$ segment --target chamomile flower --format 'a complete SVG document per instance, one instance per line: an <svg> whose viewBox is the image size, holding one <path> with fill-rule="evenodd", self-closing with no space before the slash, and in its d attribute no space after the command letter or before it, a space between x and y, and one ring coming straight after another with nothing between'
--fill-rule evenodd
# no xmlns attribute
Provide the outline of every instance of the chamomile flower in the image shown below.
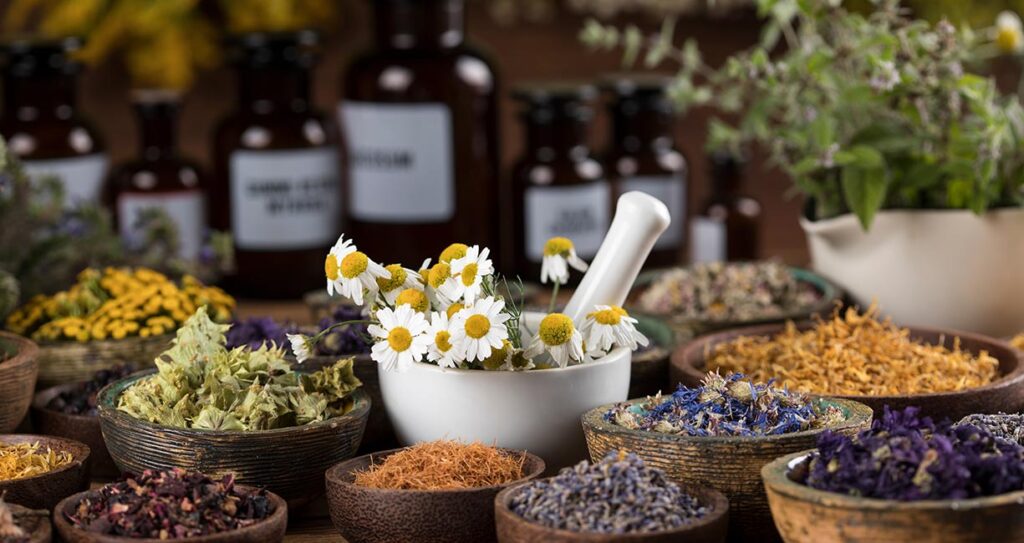
<svg viewBox="0 0 1024 543"><path fill-rule="evenodd" d="M427 313L430 309L430 302L424 291L417 288L408 288L401 291L395 299L395 306L407 305L411 307L416 311L422 313Z"/></svg>
<svg viewBox="0 0 1024 543"><path fill-rule="evenodd" d="M649 342L647 338L636 329L635 325L638 321L634 318L630 317L624 309L618 306L597 305L592 313L588 314L582 328L582 333L590 350L609 351L613 346L627 347L634 351L638 345L647 346Z"/></svg>
<svg viewBox="0 0 1024 543"><path fill-rule="evenodd" d="M995 28L994 42L998 49L1005 53L1020 53L1024 48L1024 27L1019 16L1015 13L1011 11L1003 11L997 16Z"/></svg>
<svg viewBox="0 0 1024 543"><path fill-rule="evenodd" d="M381 277L376 279L378 290L388 304L394 305L397 297L403 290L412 288L419 289L423 288L423 281L419 273L403 267L399 264L390 264L384 268L390 273L390 277L386 278Z"/></svg>
<svg viewBox="0 0 1024 543"><path fill-rule="evenodd" d="M291 346L293 353L300 364L309 359L314 348L311 338L305 336L301 334L285 334Z"/></svg>
<svg viewBox="0 0 1024 543"><path fill-rule="evenodd" d="M326 256L324 265L327 282L327 290L329 295L333 296L335 292L340 292L341 288L341 260L343 255L348 254L349 249L354 250L351 240L345 240L343 233Z"/></svg>
<svg viewBox="0 0 1024 543"><path fill-rule="evenodd" d="M455 279L452 277L450 264L445 262L439 262L429 269L430 270L427 276L427 292L432 304L446 310L453 302L458 300L452 296L457 290Z"/></svg>
<svg viewBox="0 0 1024 543"><path fill-rule="evenodd" d="M481 249L475 245L466 251L464 256L451 261L451 273L454 281L446 282L446 286L454 284L454 289L446 294L447 298L453 300L464 299L467 304L472 304L481 295L483 279L494 273L494 267L492 262L489 258L489 248Z"/></svg>
<svg viewBox="0 0 1024 543"><path fill-rule="evenodd" d="M584 357L582 334L575 327L571 318L561 313L550 313L541 322L537 333L533 338L525 353L527 357L532 358L546 352L550 353L553 360L562 368L566 367L570 361L582 361Z"/></svg>
<svg viewBox="0 0 1024 543"><path fill-rule="evenodd" d="M378 287L377 279L381 278L390 279L391 273L382 266L369 259L366 254L358 250L349 240L343 244L334 246L339 251L332 250L338 263L338 282L336 290L353 301L357 305L362 305L363 301L364 291L375 292ZM326 272L330 264L329 260L325 267ZM343 241L339 238L339 244Z"/></svg>
<svg viewBox="0 0 1024 543"><path fill-rule="evenodd" d="M577 256L572 241L564 237L552 237L545 244L543 254L541 272L541 282L546 284L549 277L553 283L564 284L569 281L569 266L581 272L585 272L588 268L588 264Z"/></svg>
<svg viewBox="0 0 1024 543"><path fill-rule="evenodd" d="M462 357L468 361L483 361L489 357L493 349L501 349L504 340L508 339L508 333L505 323L510 317L504 310L504 301L490 297L485 297L466 307L453 316L450 328L452 332L452 342Z"/></svg>
<svg viewBox="0 0 1024 543"><path fill-rule="evenodd" d="M430 326L423 314L415 311L410 306L402 305L395 309L385 308L379 309L375 314L379 323L370 325L367 330L376 340L371 351L371 358L383 366L385 371L404 370L413 363L420 361L429 349L432 339L428 334Z"/></svg>
<svg viewBox="0 0 1024 543"><path fill-rule="evenodd" d="M459 356L458 349L455 349L451 341L450 321L447 315L442 312L434 312L431 318L430 327L427 334L431 341L427 356L430 361L436 362L439 367L446 368L456 368L461 360Z"/></svg>
<svg viewBox="0 0 1024 543"><path fill-rule="evenodd" d="M454 260L464 257L466 255L469 248L466 244L458 243L452 243L442 251L439 258L439 262L450 263Z"/></svg>

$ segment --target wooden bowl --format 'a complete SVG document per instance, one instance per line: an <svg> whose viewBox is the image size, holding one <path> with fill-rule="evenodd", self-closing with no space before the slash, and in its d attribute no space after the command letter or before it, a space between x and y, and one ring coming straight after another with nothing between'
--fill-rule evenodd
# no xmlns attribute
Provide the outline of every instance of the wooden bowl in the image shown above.
<svg viewBox="0 0 1024 543"><path fill-rule="evenodd" d="M524 477L504 485L456 490L404 490L368 488L354 484L354 474L402 449L394 449L355 458L334 466L326 472L327 493L332 523L349 543L396 543L407 542L456 543L467 542L482 543L495 540L494 500L499 491L517 483L533 479L545 470L545 462L533 454L525 453ZM504 449L510 453L519 454L523 452Z"/></svg>
<svg viewBox="0 0 1024 543"><path fill-rule="evenodd" d="M50 512L47 510L35 510L11 503L6 503L7 506L11 512L17 525L25 532L28 537L27 543L50 543L52 539L52 529L50 519Z"/></svg>
<svg viewBox="0 0 1024 543"><path fill-rule="evenodd" d="M991 497L957 500L931 500L911 502L855 497L810 488L792 479L789 473L808 457L809 450L780 458L763 467L762 474L775 523L787 543L882 543L886 542L945 543L1001 543L1024 542L1024 490Z"/></svg>
<svg viewBox="0 0 1024 543"><path fill-rule="evenodd" d="M63 498L87 488L89 481L89 469L90 452L89 447L80 442L68 439L46 436L19 434L0 435L0 445L12 445L24 443L38 443L42 449L50 448L55 451L65 451L71 454L72 462L66 466L37 476L4 481L0 481L0 495L5 495L5 500L33 509L53 510L55 505Z"/></svg>
<svg viewBox="0 0 1024 543"><path fill-rule="evenodd" d="M671 435L648 431L628 429L604 420L604 414L614 405L606 405L587 412L581 417L592 461L597 462L613 451L623 450L635 453L649 466L663 470L673 482L693 486L709 486L724 492L731 504L729 535L732 541L771 541L776 538L760 474L763 466L782 455L814 447L823 429L760 437L700 437ZM846 416L845 422L827 429L846 435L853 435L869 426L872 418L871 409L865 405L847 400L817 399L821 404L838 406ZM644 400L638 399L626 403L634 404Z"/></svg>
<svg viewBox="0 0 1024 543"><path fill-rule="evenodd" d="M268 491L267 495L274 508L270 516L252 525L234 530L205 536L176 539L170 541L189 543L276 543L284 540L288 519L288 506L283 498ZM72 495L61 501L54 510L53 521L59 536L65 543L147 543L166 542L167 540L148 538L132 538L94 533L77 528L67 519L82 500L89 497L98 495L98 491L94 490ZM248 489L240 484L239 489Z"/></svg>
<svg viewBox="0 0 1024 543"><path fill-rule="evenodd" d="M177 428L149 423L117 410L117 399L126 388L155 372L150 371L133 375L109 385L100 391L98 399L102 432L109 451L116 465L125 473L139 473L146 469L165 470L176 467L203 473L216 479L233 472L239 484L266 488L288 500L292 508L307 503L321 494L324 488L323 473L330 466L352 456L358 448L370 408L370 402L364 391L356 390L353 396L355 404L346 415L302 426L250 432Z"/></svg>
<svg viewBox="0 0 1024 543"><path fill-rule="evenodd" d="M669 382L669 360L674 344L674 335L672 330L665 322L658 318L644 315L632 315L638 320L637 330L645 335L650 341L649 347L634 352L632 357L629 393L629 398L638 398L656 394L660 391L669 392L673 390Z"/></svg>
<svg viewBox="0 0 1024 543"><path fill-rule="evenodd" d="M0 331L0 343L5 343L15 348L15 354L7 360L0 361L0 433L6 433L14 430L24 418L32 401L32 394L36 384L38 369L38 360L39 350L35 343L23 337Z"/></svg>
<svg viewBox="0 0 1024 543"><path fill-rule="evenodd" d="M54 342L50 341L40 343L38 388L43 389L62 384L77 383L90 380L97 371L124 364L140 369L152 367L156 357L166 350L175 336L170 334L150 338L132 337L119 340L105 340L80 343L71 341Z"/></svg>
<svg viewBox="0 0 1024 543"><path fill-rule="evenodd" d="M877 416L881 416L885 405L898 410L910 406L919 406L921 416L929 416L938 419L948 418L955 421L974 413L1020 412L1024 406L1024 364L1021 353L1002 341L972 333L938 329L910 327L910 338L933 344L941 344L950 349L956 337L960 338L961 349L976 354L984 350L999 361L999 379L982 387L953 392L933 393L904 396L837 396L870 405ZM670 372L672 380L690 386L698 386L705 373L705 355L717 345L742 336L772 336L784 330L786 324L772 324L729 330L702 337L677 349L672 355ZM806 330L814 326L812 322L798 324L798 329Z"/></svg>
<svg viewBox="0 0 1024 543"><path fill-rule="evenodd" d="M708 487L682 485L683 490L703 504L709 504L711 509L706 516L680 528L660 532L628 534L606 534L587 532L579 532L550 528L527 520L512 511L511 502L518 493L524 490L529 483L525 483L503 490L496 498L494 504L498 542L503 543L667 543L683 541L687 543L721 543L726 541L730 504L722 493Z"/></svg>
<svg viewBox="0 0 1024 543"><path fill-rule="evenodd" d="M101 432L100 420L98 416L91 416L68 414L47 407L50 401L64 392L75 389L80 384L64 384L42 390L34 396L31 411L34 430L41 434L62 437L78 441L87 445L91 452L91 476L110 479L118 477L121 473L110 456Z"/></svg>

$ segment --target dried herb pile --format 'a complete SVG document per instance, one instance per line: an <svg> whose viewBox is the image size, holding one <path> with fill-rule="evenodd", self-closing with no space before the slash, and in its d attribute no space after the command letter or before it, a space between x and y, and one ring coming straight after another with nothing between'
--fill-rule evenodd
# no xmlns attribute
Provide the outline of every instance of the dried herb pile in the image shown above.
<svg viewBox="0 0 1024 543"><path fill-rule="evenodd" d="M962 425L969 424L988 431L994 436L1024 445L1024 415L1020 414L1008 414L1000 413L998 414L978 414L970 415L962 419L958 424Z"/></svg>
<svg viewBox="0 0 1024 543"><path fill-rule="evenodd" d="M822 407L802 394L775 387L771 384L755 383L744 379L743 374L732 374L724 377L716 373L708 373L700 387L689 388L681 385L677 391L667 398L658 395L636 404L619 404L604 414L605 420L626 428L678 435L697 436L755 436L776 435L832 426L845 420L842 410L834 406Z"/></svg>
<svg viewBox="0 0 1024 543"><path fill-rule="evenodd" d="M200 308L178 331L170 349L156 359L158 373L140 380L125 390L118 399L118 409L136 418L167 426L221 430L254 431L297 426L328 419L348 412L354 405L348 395L362 384L353 374L352 359L341 360L333 365L311 374L300 374L290 368L282 349L264 346L254 350L244 347L227 350L225 334L230 325L220 325L211 320L204 308Z"/></svg>
<svg viewBox="0 0 1024 543"><path fill-rule="evenodd" d="M372 343L367 341L369 334L367 330L368 324L355 323L333 329L316 344L315 354L321 356L332 356L348 354L365 354L371 351ZM361 308L347 305L341 305L334 308L329 316L323 318L319 321L317 332L326 330L336 323L366 319Z"/></svg>
<svg viewBox="0 0 1024 543"><path fill-rule="evenodd" d="M82 500L67 518L75 527L92 533L133 538L174 539L202 536L231 531L253 525L267 518L275 511L264 490L250 491L237 489L230 474L217 482L202 474L175 469L167 472L145 471L139 476L106 485Z"/></svg>
<svg viewBox="0 0 1024 543"><path fill-rule="evenodd" d="M961 349L957 338L952 349L910 339L908 330L896 326L890 319L879 321L873 305L864 315L851 307L843 314L837 309L830 320L817 319L813 329L800 333L793 323L788 323L784 331L772 337L746 336L715 346L707 358L706 369L743 373L758 381L774 379L781 385L806 393L840 395L906 395L955 391L987 385L997 377L998 361L984 351L976 356Z"/></svg>
<svg viewBox="0 0 1024 543"><path fill-rule="evenodd" d="M584 460L572 468L563 468L556 477L529 483L512 498L510 505L512 511L525 519L551 528L581 532L592 532L613 534L646 533L677 529L709 514L708 507L683 491L660 470L646 467L641 459L633 453L613 452L594 465Z"/></svg>
<svg viewBox="0 0 1024 543"><path fill-rule="evenodd" d="M388 456L379 464L373 464L368 469L356 473L354 480L356 485L372 488L415 490L436 490L478 488L506 484L523 477L525 455L511 455L497 448L478 443L464 444L454 441L443 440L417 444Z"/></svg>
<svg viewBox="0 0 1024 543"><path fill-rule="evenodd" d="M803 482L813 488L854 496L905 501L953 499L962 499L997 495L1024 489L1024 446L996 437L983 428L968 424L953 425L948 422L934 423L929 417L919 418L917 409L912 407L901 411L885 410L883 417L875 420L870 428L853 437L827 432L819 438L818 447L803 478Z"/></svg>
<svg viewBox="0 0 1024 543"><path fill-rule="evenodd" d="M0 442L0 481L5 481L38 476L65 467L73 462L73 456L68 451L55 451L48 447L44 449L38 443L25 443L6 445Z"/></svg>
<svg viewBox="0 0 1024 543"><path fill-rule="evenodd" d="M265 344L271 344L281 347L288 346L287 333L301 333L313 336L337 323L364 319L361 310L357 307L342 305L335 308L331 315L320 320L317 326L302 326L289 322L279 322L269 317L253 317L234 321L227 334L227 348L246 346L252 349L257 349ZM316 344L315 356L336 356L369 353L371 345L367 340L367 324L351 324L333 329Z"/></svg>
<svg viewBox="0 0 1024 543"><path fill-rule="evenodd" d="M113 368L97 371L91 380L80 383L70 390L65 391L54 397L47 404L47 409L71 415L97 416L97 394L104 386L129 376L133 371L128 365L118 365Z"/></svg>
<svg viewBox="0 0 1024 543"><path fill-rule="evenodd" d="M715 321L746 321L775 317L810 307L820 300L821 294L811 285L798 281L788 267L776 262L736 263L714 262L670 270L662 275L640 296L639 305L645 312L662 315L671 315L688 319Z"/></svg>
<svg viewBox="0 0 1024 543"><path fill-rule="evenodd" d="M0 496L0 543L29 543L29 536L18 524L11 510L4 501L2 496Z"/></svg>

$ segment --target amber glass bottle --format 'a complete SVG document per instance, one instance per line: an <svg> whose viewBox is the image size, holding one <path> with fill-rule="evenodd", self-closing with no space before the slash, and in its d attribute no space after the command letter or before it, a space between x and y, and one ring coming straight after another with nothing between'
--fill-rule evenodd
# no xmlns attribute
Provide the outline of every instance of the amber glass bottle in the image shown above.
<svg viewBox="0 0 1024 543"><path fill-rule="evenodd" d="M373 0L375 47L353 61L343 79L344 99L337 108L348 154L347 217L350 231L359 244L368 247L375 258L385 262L418 263L423 257L435 256L452 241L486 245L496 252L498 223L498 175L500 159L497 134L497 80L490 62L465 43L465 0Z"/></svg>
<svg viewBox="0 0 1024 543"><path fill-rule="evenodd" d="M699 214L691 221L691 258L692 262L755 260L759 257L761 206L755 199L741 194L743 175L745 163L743 159L726 152L715 152L709 158L711 169L711 193L704 203Z"/></svg>
<svg viewBox="0 0 1024 543"><path fill-rule="evenodd" d="M525 126L526 143L523 155L514 168L512 175L512 188L514 207L512 226L515 252L516 272L525 280L538 280L544 245L548 238L560 236L573 240L578 256L589 261L596 253L609 226L611 209L611 188L605 178L601 164L591 156L587 139L592 113L589 103L596 94L596 89L590 85L559 84L555 85L531 85L518 88L513 95L525 104L522 116Z"/></svg>
<svg viewBox="0 0 1024 543"><path fill-rule="evenodd" d="M662 234L646 261L646 267L665 267L677 264L684 259L683 246L686 228L687 174L687 162L683 155L675 146L673 128L675 117L673 106L665 91L668 80L660 77L644 78L633 75L609 77L604 87L613 93L609 108L612 125L612 142L604 155L606 167L616 195L631 191L642 191L658 198L668 206L672 220L670 227Z"/></svg>
<svg viewBox="0 0 1024 543"><path fill-rule="evenodd" d="M59 42L13 41L1 47L5 60L3 71L3 109L0 118L0 134L6 139L9 149L20 158L29 176L53 175L59 178L64 188L66 203L70 205L80 201L99 203L108 165L108 158L94 130L79 116L75 102L77 75L80 66L69 59L69 54L79 47L79 40L68 39Z"/></svg>
<svg viewBox="0 0 1024 543"><path fill-rule="evenodd" d="M322 263L327 251L341 231L341 187L335 131L326 116L313 110L310 101L310 71L314 61L315 33L307 32L282 34L247 34L237 40L238 110L225 119L216 131L214 152L215 180L211 192L211 223L216 229L230 231L234 239L236 272L225 281L229 290L240 295L263 298L292 298L323 285Z"/></svg>

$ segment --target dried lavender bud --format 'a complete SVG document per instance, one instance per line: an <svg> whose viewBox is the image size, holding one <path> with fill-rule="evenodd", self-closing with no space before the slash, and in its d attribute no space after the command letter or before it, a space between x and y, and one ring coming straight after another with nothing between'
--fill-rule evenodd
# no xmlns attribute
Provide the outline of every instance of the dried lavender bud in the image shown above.
<svg viewBox="0 0 1024 543"><path fill-rule="evenodd" d="M639 457L632 453L613 453L594 465L584 461L571 468L565 468L555 477L530 483L517 493L511 501L511 509L524 519L552 528L574 531L616 534L657 532L679 528L707 515L710 510L668 479L661 470L646 467Z"/></svg>
<svg viewBox="0 0 1024 543"><path fill-rule="evenodd" d="M967 416L960 421L958 425L970 424L988 431L994 436L1018 443L1024 446L1024 415L1020 414L1008 414L1000 413L998 414L976 414Z"/></svg>
<svg viewBox="0 0 1024 543"><path fill-rule="evenodd" d="M291 323L280 324L270 317L251 317L253 318L235 320L226 335L227 341L227 348L231 349L241 346L246 346L253 350L258 349L265 344L273 343L276 347L283 347L289 344L286 334L299 332L299 327Z"/></svg>
<svg viewBox="0 0 1024 543"><path fill-rule="evenodd" d="M323 356L333 356L369 353L372 346L366 339L367 335L367 324L351 324L334 329L319 342L316 349L316 355ZM331 315L320 320L318 324L320 331L325 330L336 323L365 319L361 307L341 305L334 308Z"/></svg>
<svg viewBox="0 0 1024 543"><path fill-rule="evenodd" d="M105 386L126 377L132 373L132 368L126 365L119 365L112 368L96 372L90 381L79 383L75 388L61 393L50 400L47 405L48 409L72 415L97 416L97 394Z"/></svg>
<svg viewBox="0 0 1024 543"><path fill-rule="evenodd" d="M812 488L855 496L906 501L926 500L963 499L997 495L1024 489L1024 446L993 436L988 430L969 424L952 426L948 421L936 424L929 418L918 418L916 408L911 407L901 411L885 410L883 417L874 421L871 427L852 438L826 431L819 439L818 449L812 456L803 482Z"/></svg>
<svg viewBox="0 0 1024 543"><path fill-rule="evenodd" d="M756 384L743 379L743 374L733 374L723 377L716 373L708 373L700 387L691 388L680 385L679 389L668 398L657 395L637 404L619 404L604 414L605 420L626 428L678 435L699 436L754 436L775 435L831 426L843 421L844 417L840 409L831 406L823 408L802 394L771 386L771 382L764 384Z"/></svg>
<svg viewBox="0 0 1024 543"><path fill-rule="evenodd" d="M74 526L85 531L107 535L136 538L173 539L202 536L230 531L252 525L268 517L275 511L264 490L244 491L235 487L233 475L228 475L218 482L202 474L175 469L167 472L144 471L139 477L128 476L120 482L107 484L81 501L67 520Z"/></svg>

